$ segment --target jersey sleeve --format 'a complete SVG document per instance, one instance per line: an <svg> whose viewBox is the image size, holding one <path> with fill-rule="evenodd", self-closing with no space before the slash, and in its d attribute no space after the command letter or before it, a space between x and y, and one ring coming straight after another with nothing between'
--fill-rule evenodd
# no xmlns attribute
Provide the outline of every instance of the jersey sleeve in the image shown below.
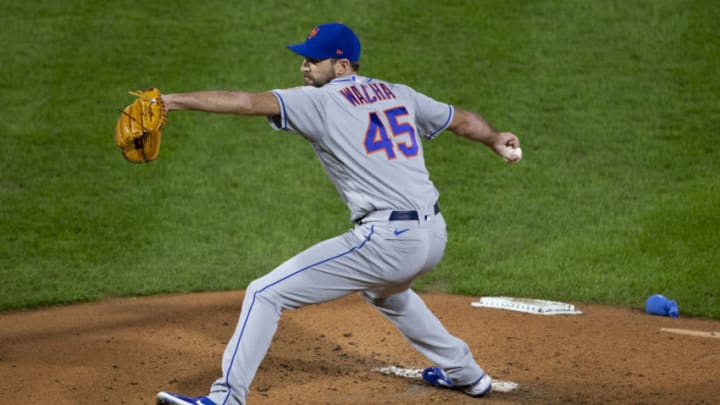
<svg viewBox="0 0 720 405"><path fill-rule="evenodd" d="M267 119L271 127L277 130L285 130L297 133L310 140L315 141L321 136L324 130L325 111L322 92L315 88L310 86L299 87L286 89L278 89L271 91L278 99L281 109L281 114L277 116L268 116Z"/></svg>
<svg viewBox="0 0 720 405"><path fill-rule="evenodd" d="M415 106L417 130L419 135L429 139L431 139L446 129L451 123L454 113L454 109L452 105L437 101L423 94L409 88L406 88L413 93L413 98Z"/></svg>

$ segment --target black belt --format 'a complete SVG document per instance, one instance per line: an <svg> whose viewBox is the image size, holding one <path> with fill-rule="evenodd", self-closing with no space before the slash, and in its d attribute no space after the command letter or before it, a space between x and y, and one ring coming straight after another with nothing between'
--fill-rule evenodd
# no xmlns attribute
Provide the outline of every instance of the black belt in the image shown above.
<svg viewBox="0 0 720 405"><path fill-rule="evenodd" d="M419 215L417 211L392 211L389 217L388 221L396 221L415 220L419 220ZM436 215L440 212L440 208L438 202L434 203L434 214Z"/></svg>

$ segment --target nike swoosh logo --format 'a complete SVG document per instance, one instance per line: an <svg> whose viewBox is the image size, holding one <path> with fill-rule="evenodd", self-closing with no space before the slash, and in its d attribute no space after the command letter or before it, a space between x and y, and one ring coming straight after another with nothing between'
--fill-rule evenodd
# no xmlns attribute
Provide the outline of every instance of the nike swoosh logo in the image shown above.
<svg viewBox="0 0 720 405"><path fill-rule="evenodd" d="M403 229L401 230L395 229L394 231L394 235L398 236L410 230L408 227L407 229Z"/></svg>

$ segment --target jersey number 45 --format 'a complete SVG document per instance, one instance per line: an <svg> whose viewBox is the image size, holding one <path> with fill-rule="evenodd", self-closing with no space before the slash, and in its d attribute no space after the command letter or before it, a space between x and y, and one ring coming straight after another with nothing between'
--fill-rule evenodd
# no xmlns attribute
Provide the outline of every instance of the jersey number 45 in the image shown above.
<svg viewBox="0 0 720 405"><path fill-rule="evenodd" d="M365 134L364 143L367 154L372 154L377 152L384 151L387 158L391 160L396 158L396 149L406 157L415 157L418 153L418 147L415 129L411 123L400 121L403 117L408 115L407 109L403 106L399 106L383 111L384 121L377 112L373 112L369 113L369 124Z"/></svg>

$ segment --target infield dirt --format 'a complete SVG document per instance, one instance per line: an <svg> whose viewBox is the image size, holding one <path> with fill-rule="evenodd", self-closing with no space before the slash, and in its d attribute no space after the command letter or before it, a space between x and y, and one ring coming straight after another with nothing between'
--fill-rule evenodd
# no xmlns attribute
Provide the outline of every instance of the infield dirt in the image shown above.
<svg viewBox="0 0 720 405"><path fill-rule="evenodd" d="M429 364L405 342L393 326L356 294L338 301L284 312L271 348L251 387L248 404L403 404L407 403L576 404L714 404L720 401L720 337L717 333L704 337L665 332L662 328L720 333L720 322L686 317L675 319L647 315L641 310L574 303L583 315L541 316L496 309L470 307L473 297L432 294L420 294L453 334L465 339L481 365L496 379L517 382L520 388L510 393L494 393L483 399L473 399L458 392L429 387L418 380L385 375L371 370L390 365L416 369ZM243 291L104 300L100 302L36 310L0 313L0 393L5 403L40 404L153 404L156 392L163 389L196 396L206 393L212 381L219 376L221 356L239 315Z"/></svg>

